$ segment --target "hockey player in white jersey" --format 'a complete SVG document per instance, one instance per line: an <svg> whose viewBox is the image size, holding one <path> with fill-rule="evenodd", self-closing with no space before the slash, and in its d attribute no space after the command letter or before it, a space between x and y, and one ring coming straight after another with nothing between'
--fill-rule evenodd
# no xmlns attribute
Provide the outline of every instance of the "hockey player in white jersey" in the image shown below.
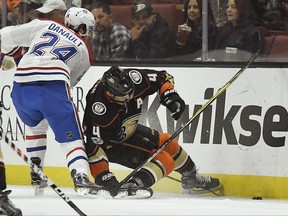
<svg viewBox="0 0 288 216"><path fill-rule="evenodd" d="M95 22L93 14L89 11L83 8L72 7L65 13L65 25L49 20L44 20L36 19L28 23L22 25L5 27L1 31L1 53L8 55L15 53L19 47L29 47L29 49L20 61L14 76L14 81L11 95L13 103L20 118L26 125L26 134L27 152L32 162L43 169L44 161L47 145L47 131L49 125L54 133L56 141L60 143L61 148L64 152L71 175L74 183L75 191L80 195L96 197L101 196L110 196L108 192L101 187L89 181L89 166L83 142L82 131L77 112L71 98L70 90L81 78L90 66L92 58L91 52L86 43L85 38L91 37L93 28ZM31 169L31 182L35 189L35 195L43 195L43 190L48 184L43 180Z"/></svg>

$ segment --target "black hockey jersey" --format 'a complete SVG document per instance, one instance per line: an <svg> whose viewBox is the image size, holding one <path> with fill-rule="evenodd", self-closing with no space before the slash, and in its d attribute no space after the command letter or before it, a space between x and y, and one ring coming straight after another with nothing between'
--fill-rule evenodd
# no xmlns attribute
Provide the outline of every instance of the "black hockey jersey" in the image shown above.
<svg viewBox="0 0 288 216"><path fill-rule="evenodd" d="M116 103L106 94L106 90L101 79L97 81L93 87L89 91L86 97L86 105L83 123L83 128L88 142L92 142L95 144L100 144L111 145L123 142L133 135L135 131L140 118L144 99L148 96L153 94L158 91L160 94L169 89L169 90L174 88L174 77L165 71L160 71L144 69L123 69L129 76L135 86L134 95L132 99L128 102L126 106Z"/></svg>

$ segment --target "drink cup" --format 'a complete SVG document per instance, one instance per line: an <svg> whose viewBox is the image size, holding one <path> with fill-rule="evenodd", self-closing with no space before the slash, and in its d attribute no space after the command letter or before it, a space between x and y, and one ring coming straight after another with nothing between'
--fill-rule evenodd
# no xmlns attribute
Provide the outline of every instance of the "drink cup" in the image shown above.
<svg viewBox="0 0 288 216"><path fill-rule="evenodd" d="M187 24L183 24L178 26L178 30L177 41L176 39L177 44L182 46L186 44L188 37L192 30Z"/></svg>

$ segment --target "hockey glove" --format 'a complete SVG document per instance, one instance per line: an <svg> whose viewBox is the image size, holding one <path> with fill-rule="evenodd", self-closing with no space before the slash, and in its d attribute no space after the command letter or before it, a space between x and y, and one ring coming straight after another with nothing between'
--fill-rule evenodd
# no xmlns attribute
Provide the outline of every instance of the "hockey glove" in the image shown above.
<svg viewBox="0 0 288 216"><path fill-rule="evenodd" d="M101 186L102 186L109 191L111 196L113 197L117 195L120 187L119 188L119 183L118 181L112 172L106 171L104 171L97 176L95 180L95 183Z"/></svg>
<svg viewBox="0 0 288 216"><path fill-rule="evenodd" d="M167 107L172 114L172 117L175 119L173 120L178 120L183 112L185 108L185 103L175 90L167 90L162 94L160 98L161 100L161 104Z"/></svg>
<svg viewBox="0 0 288 216"><path fill-rule="evenodd" d="M8 56L4 56L2 57L2 61L1 68L4 70L9 70L15 67L16 65L16 64L13 57Z"/></svg>

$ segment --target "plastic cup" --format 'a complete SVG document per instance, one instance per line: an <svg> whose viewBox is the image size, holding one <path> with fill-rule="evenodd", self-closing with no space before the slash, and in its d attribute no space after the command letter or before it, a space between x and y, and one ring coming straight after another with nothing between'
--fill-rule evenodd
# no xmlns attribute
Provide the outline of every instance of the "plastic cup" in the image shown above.
<svg viewBox="0 0 288 216"><path fill-rule="evenodd" d="M178 30L177 41L176 39L177 44L182 46L186 44L188 37L192 30L187 24L183 24L178 26Z"/></svg>

